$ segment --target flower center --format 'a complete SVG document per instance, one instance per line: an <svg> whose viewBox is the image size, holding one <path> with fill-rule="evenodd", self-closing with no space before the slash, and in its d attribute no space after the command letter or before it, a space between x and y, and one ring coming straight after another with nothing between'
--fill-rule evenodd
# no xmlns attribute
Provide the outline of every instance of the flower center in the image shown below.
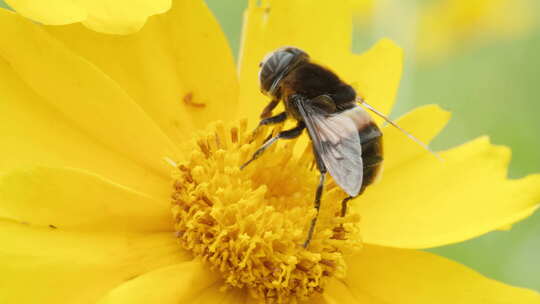
<svg viewBox="0 0 540 304"><path fill-rule="evenodd" d="M361 246L358 228L359 215L351 213L344 217L340 217L340 202L346 195L331 181L326 184L316 229L311 243L307 249L302 246L306 238L311 220L316 214L313 204L319 174L314 168L310 144L301 156L294 156L293 149L298 140L278 142L263 155L241 171L240 166L249 159L254 152L271 133L269 129L264 129L254 137L246 129L246 121L229 126L219 122L198 136L189 148L191 155L183 162L178 165L175 176L172 210L178 239L181 246L200 257L223 276L226 287L246 288L251 295L270 303L289 302L293 299L306 300L315 292L322 292L326 282L332 277L343 277L346 270L343 255L359 250Z"/></svg>

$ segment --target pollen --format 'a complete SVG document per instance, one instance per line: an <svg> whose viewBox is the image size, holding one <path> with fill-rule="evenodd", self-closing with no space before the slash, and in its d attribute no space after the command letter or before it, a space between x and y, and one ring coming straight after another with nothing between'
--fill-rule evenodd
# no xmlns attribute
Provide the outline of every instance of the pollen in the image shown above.
<svg viewBox="0 0 540 304"><path fill-rule="evenodd" d="M331 180L326 184L316 229L311 243L307 249L302 246L306 238L311 220L316 214L313 204L319 173L314 167L310 145L296 153L294 147L302 141L285 140L276 144L267 150L264 155L240 171L240 166L247 161L264 140L280 130L263 129L255 135L247 131L246 120L233 124L215 123L185 147L192 152L186 160L178 163L174 172L172 206L176 235L181 246L203 260L223 277L223 289L241 288L260 301L268 303L293 303L308 299L316 293L322 293L327 282L332 278L343 278L346 272L344 257L361 249L360 233L358 227L359 215L351 213L344 217L340 217L341 200L346 196Z"/></svg>

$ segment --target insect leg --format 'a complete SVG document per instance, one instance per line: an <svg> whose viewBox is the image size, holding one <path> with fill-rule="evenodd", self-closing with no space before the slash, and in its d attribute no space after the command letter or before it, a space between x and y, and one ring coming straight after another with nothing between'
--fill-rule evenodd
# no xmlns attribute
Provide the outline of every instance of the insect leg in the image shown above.
<svg viewBox="0 0 540 304"><path fill-rule="evenodd" d="M344 199L343 199L342 203L341 212L341 217L344 217L346 215L347 209L347 202L353 198L352 196L349 196Z"/></svg>
<svg viewBox="0 0 540 304"><path fill-rule="evenodd" d="M252 133L252 140L255 138L259 131L262 126L269 125L277 124L282 122L286 120L287 116L287 112L283 112L281 113L271 117L266 118L261 120L258 125ZM265 141L269 139L268 137Z"/></svg>
<svg viewBox="0 0 540 304"><path fill-rule="evenodd" d="M326 175L326 168L325 168L319 173L321 173L319 183L316 192L314 206L316 210L316 214L314 218L312 219L306 240L305 241L303 247L306 248L308 247L311 241L317 221L320 207L320 203L324 188L324 184Z"/></svg>
<svg viewBox="0 0 540 304"><path fill-rule="evenodd" d="M295 128L288 130L283 131L279 133L275 136L266 141L260 148L256 150L251 159L249 160L240 167L241 171L243 169L250 163L261 156L265 150L269 148L275 142L280 139L293 139L301 135L302 132L306 125L302 122L299 122Z"/></svg>
<svg viewBox="0 0 540 304"><path fill-rule="evenodd" d="M259 126L276 124L285 121L287 117L287 113L285 112L283 112L274 116L263 119L259 122Z"/></svg>
<svg viewBox="0 0 540 304"><path fill-rule="evenodd" d="M264 108L262 114L261 112L260 118L263 119L270 117L272 110L279 104L279 100L275 99L272 99L268 105Z"/></svg>

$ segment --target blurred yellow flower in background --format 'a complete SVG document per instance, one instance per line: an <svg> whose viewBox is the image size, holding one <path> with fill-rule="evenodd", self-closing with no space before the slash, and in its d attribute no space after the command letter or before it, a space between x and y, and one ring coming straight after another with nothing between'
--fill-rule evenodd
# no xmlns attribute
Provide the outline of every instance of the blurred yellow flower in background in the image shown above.
<svg viewBox="0 0 540 304"><path fill-rule="evenodd" d="M467 46L508 38L515 38L527 32L537 24L535 12L531 11L530 0L442 0L432 2L423 7L420 12L418 39L418 46L419 58L426 60L431 60L443 58Z"/></svg>
<svg viewBox="0 0 540 304"><path fill-rule="evenodd" d="M139 32L125 36L99 34L79 24L60 26L41 26L5 10L0 10L0 114L0 138L3 144L0 155L0 303L234 303L307 301L319 303L539 303L538 293L492 281L454 262L417 250L459 242L499 229L505 229L537 210L540 199L540 175L510 181L505 178L510 151L481 138L441 153L445 160L442 164L394 129L385 127L385 173L380 181L351 203L351 214L344 218L333 216L342 193L336 187L327 192L322 203L321 222L312 245L307 250L300 247L313 211L311 206L316 174L309 170L309 149L303 156L292 153L295 142L281 144L244 172L237 168L263 138L249 144L247 118L255 119L264 105L257 83L258 63L266 52L283 45L296 45L331 67L348 82L357 84L362 97L387 114L393 105L402 71L402 51L386 38L361 55L351 53L351 9L346 0L310 6L303 1L251 1L246 12L238 77L230 49L215 19L201 0L174 1L170 11L149 18ZM405 115L398 123L428 143L448 122L450 114L435 106L424 106ZM178 164L172 177L167 158Z"/></svg>
<svg viewBox="0 0 540 304"><path fill-rule="evenodd" d="M472 47L503 39L520 37L538 25L537 20L539 16L534 10L533 0L428 0L424 1L416 0L407 2L396 0L351 0L356 25L360 28L370 28L378 32L377 26L390 28L402 39L415 41L413 45L417 60L424 62L430 62L443 59L459 51ZM391 18L392 22L387 21Z"/></svg>

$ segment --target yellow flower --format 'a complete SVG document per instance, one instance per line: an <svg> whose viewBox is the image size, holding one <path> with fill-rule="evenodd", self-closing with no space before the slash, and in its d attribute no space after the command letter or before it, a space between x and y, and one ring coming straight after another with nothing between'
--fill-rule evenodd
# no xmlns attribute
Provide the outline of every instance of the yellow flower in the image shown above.
<svg viewBox="0 0 540 304"><path fill-rule="evenodd" d="M478 44L506 38L515 38L523 34L536 25L537 14L534 2L529 0L441 0L428 4L420 10L420 15L418 33L418 46L419 58L427 60L439 59L472 44Z"/></svg>
<svg viewBox="0 0 540 304"><path fill-rule="evenodd" d="M162 13L168 10L171 5L171 0L98 0L55 0L51 1L35 0L6 0L5 2L19 13L28 18L49 25L62 25L80 22L91 29L100 32L114 34L128 34L138 31L144 24L149 16Z"/></svg>
<svg viewBox="0 0 540 304"><path fill-rule="evenodd" d="M538 25L539 14L537 1L533 0L440 0L418 1L380 0L350 0L354 11L356 27L362 28L365 33L369 29L384 33L388 31L393 36L404 41L415 41L411 49L417 53L415 59L424 62L428 63L443 59L451 55L469 48L506 39L516 39L528 33Z"/></svg>
<svg viewBox="0 0 540 304"><path fill-rule="evenodd" d="M385 128L385 170L383 178L350 204L350 214L343 218L334 216L342 192L330 183L313 243L306 251L300 246L313 212L312 203L316 173L309 170L310 153L294 154L293 145L302 148L302 141L283 143L242 172L237 168L263 138L264 133L249 144L249 127L242 118L250 117L252 125L264 104L257 85L257 64L265 52L282 45L297 45L337 71L348 82L357 84L366 100L387 113L392 106L401 74L401 49L384 39L362 55L350 54L351 16L345 0L313 6L298 1L263 1L262 7L251 1L247 10L238 80L230 51L218 25L202 1L176 1L168 13L151 17L138 34L115 37L94 32L78 24L56 27L38 25L6 10L0 10L0 103L2 148L0 152L0 303L253 303L266 297L267 302L360 303L540 303L537 292L500 284L446 259L416 250L458 242L506 227L534 212L540 199L540 175L514 180L505 179L509 152L481 138L441 153L445 160L442 164L393 129ZM406 115L398 122L426 142L432 139L448 121L449 114L435 106L424 106ZM164 158L178 163L171 180L171 167Z"/></svg>

